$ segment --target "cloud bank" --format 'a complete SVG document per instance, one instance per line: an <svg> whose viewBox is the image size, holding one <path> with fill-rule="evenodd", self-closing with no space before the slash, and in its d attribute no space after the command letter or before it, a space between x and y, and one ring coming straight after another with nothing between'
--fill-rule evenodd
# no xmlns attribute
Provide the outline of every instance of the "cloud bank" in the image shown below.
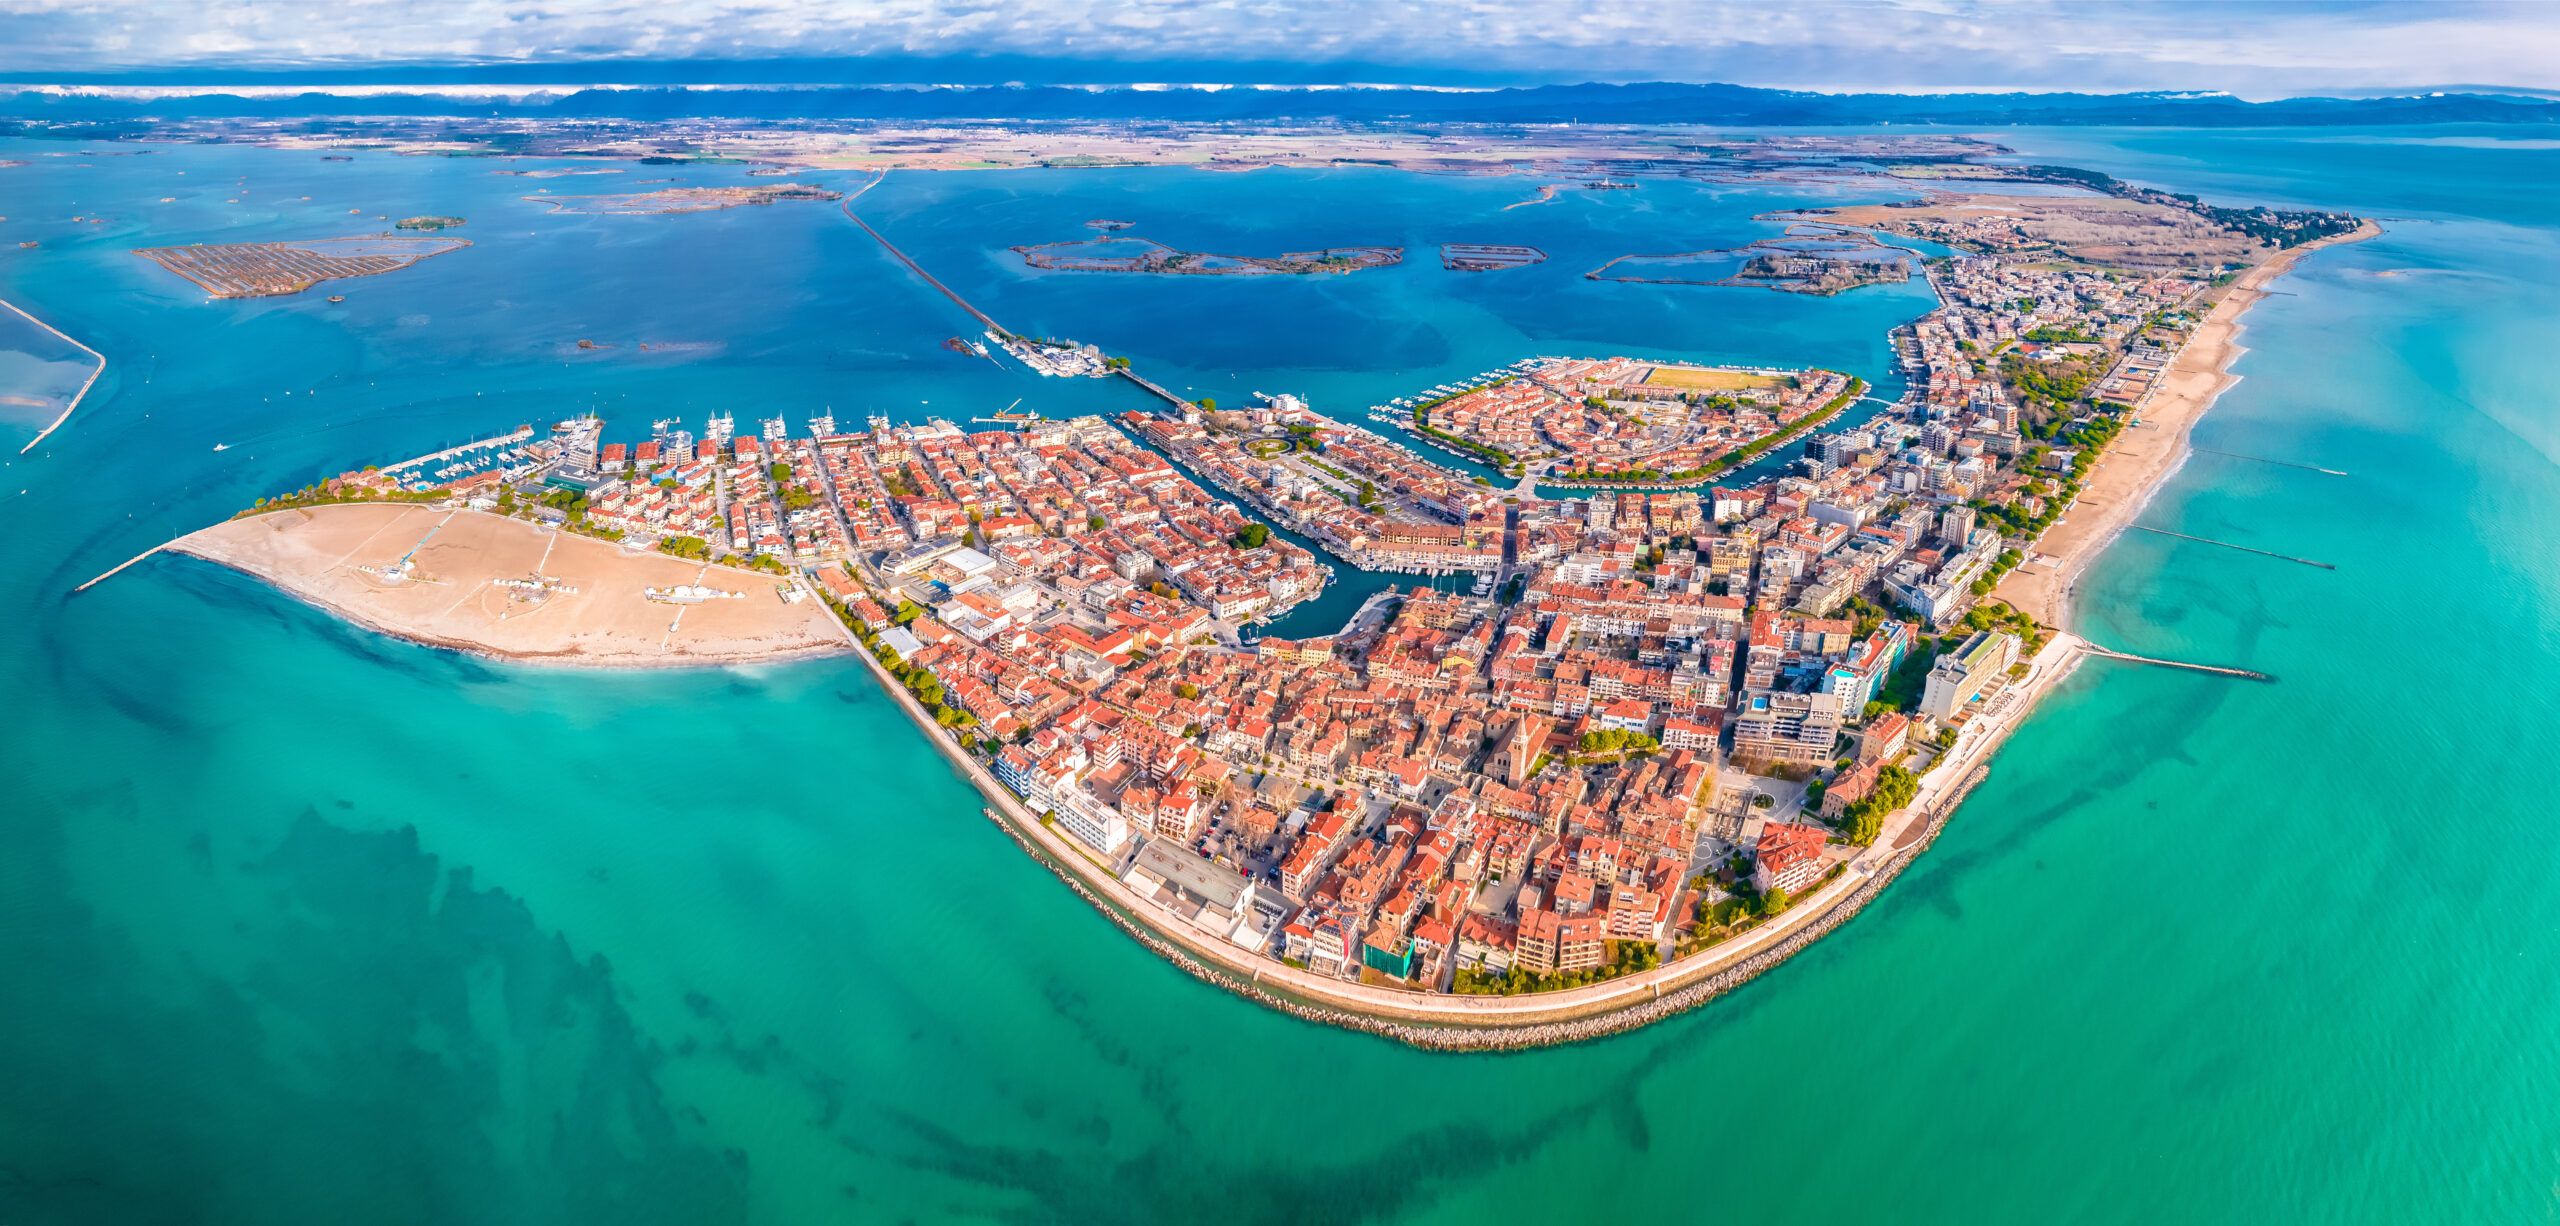
<svg viewBox="0 0 2560 1226"><path fill-rule="evenodd" d="M2216 4L2081 0L1842 0L1784 5L1693 0L915 0L434 0L13 0L0 8L0 73L21 82L57 75L235 71L359 74L409 66L488 69L573 64L605 81L617 66L650 66L661 80L680 80L687 64L712 72L786 60L811 80L872 83L937 81L1128 82L1377 81L1497 85L1579 81L1687 80L1826 90L2227 90L2249 96L2426 88L2450 82L2560 90L2560 4L2465 0L2416 5L2293 0Z"/></svg>

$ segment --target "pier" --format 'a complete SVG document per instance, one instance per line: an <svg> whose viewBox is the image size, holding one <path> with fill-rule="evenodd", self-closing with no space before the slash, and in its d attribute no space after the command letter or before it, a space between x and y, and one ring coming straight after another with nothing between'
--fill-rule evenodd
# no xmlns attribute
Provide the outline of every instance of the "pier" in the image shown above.
<svg viewBox="0 0 2560 1226"><path fill-rule="evenodd" d="M2268 674L2254 670L2173 660L2122 652L2083 642L2081 650L2091 656L2262 682L2271 682L2275 679Z"/></svg>
<svg viewBox="0 0 2560 1226"><path fill-rule="evenodd" d="M2134 529L2159 535L2226 548L2312 567L2333 571L2338 568L2333 564L2316 560L2286 555L2272 551L2249 546L2140 525L2131 525Z"/></svg>
<svg viewBox="0 0 2560 1226"><path fill-rule="evenodd" d="M497 451L503 453L508 449L531 441L534 437L532 427L528 424L519 426L509 433L472 440L380 467L379 471L401 480L408 480L402 473L422 479L432 475L425 472L426 466L449 460L477 460L476 452Z"/></svg>
<svg viewBox="0 0 2560 1226"><path fill-rule="evenodd" d="M2351 475L2346 472L2313 465L2254 456L2208 448L2196 447L2195 451L2208 454L2313 472L2338 477L2345 477Z"/></svg>

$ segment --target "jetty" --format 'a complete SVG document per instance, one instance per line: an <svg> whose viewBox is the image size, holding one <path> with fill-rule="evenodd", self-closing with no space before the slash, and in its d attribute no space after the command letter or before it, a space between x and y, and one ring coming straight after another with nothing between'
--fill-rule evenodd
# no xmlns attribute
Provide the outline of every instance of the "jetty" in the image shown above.
<svg viewBox="0 0 2560 1226"><path fill-rule="evenodd" d="M2152 657L2110 649L2085 641L2080 648L2087 655L2128 662L2198 672L2247 680L2271 682L2275 679L2271 675L2254 670Z"/></svg>
<svg viewBox="0 0 2560 1226"><path fill-rule="evenodd" d="M73 589L74 594L86 591L100 583L156 554L168 546L164 543L140 553L113 568L82 583Z"/></svg>
<svg viewBox="0 0 2560 1226"><path fill-rule="evenodd" d="M2322 569L2335 571L2337 567L2331 563L2283 554L2250 546L2140 525L2131 525L2134 529L2155 534L2239 551Z"/></svg>
<svg viewBox="0 0 2560 1226"><path fill-rule="evenodd" d="M2350 476L2347 472L2301 463L2248 455L2210 448L2194 447L2196 452L2313 472L2338 477Z"/></svg>
<svg viewBox="0 0 2560 1226"><path fill-rule="evenodd" d="M0 299L0 307L5 307L38 328L86 354L96 362L95 368L56 418L21 448L20 455L26 454L64 424L93 388L107 366L107 361L102 354L5 299Z"/></svg>

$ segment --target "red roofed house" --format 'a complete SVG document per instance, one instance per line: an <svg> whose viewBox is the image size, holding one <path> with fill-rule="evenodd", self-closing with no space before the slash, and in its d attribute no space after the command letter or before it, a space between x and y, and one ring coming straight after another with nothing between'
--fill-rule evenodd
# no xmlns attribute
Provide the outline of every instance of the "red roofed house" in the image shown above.
<svg viewBox="0 0 2560 1226"><path fill-rule="evenodd" d="M1764 894L1775 888L1794 894L1817 881L1822 873L1822 856L1829 834L1823 827L1800 824L1772 822L1765 826L1756 847L1757 859L1753 875L1754 887Z"/></svg>

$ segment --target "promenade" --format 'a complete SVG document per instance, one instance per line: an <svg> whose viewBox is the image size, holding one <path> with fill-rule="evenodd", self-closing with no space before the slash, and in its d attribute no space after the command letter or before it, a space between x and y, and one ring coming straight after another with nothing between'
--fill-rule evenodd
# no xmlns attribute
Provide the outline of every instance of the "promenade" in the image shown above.
<svg viewBox="0 0 2560 1226"><path fill-rule="evenodd" d="M1467 996L1385 988L1312 973L1198 931L1136 893L1080 845L1042 821L955 740L839 621L838 627L875 678L926 738L987 801L986 815L1109 919L1196 977L1306 1019L1367 1031L1425 1048L1451 1050L1514 1049L1601 1037L1695 1007L1766 971L1856 913L1925 846L1982 772L1984 764L2044 691L2078 665L2086 645L2076 636L2058 633L2029 663L2029 669L1972 722L1949 755L1925 776L1913 804L1890 818L1873 848L1775 919L1701 953L1648 971L1578 988L1510 996Z"/></svg>

